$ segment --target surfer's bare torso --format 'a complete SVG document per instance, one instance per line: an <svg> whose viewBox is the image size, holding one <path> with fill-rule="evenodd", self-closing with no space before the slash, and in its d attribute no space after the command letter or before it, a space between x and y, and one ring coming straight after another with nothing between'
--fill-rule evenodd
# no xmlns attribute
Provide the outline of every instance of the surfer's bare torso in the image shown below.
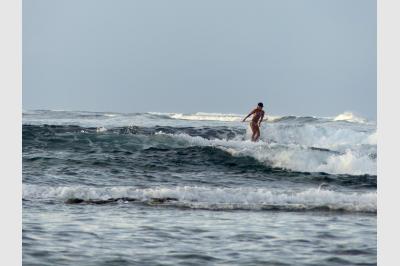
<svg viewBox="0 0 400 266"><path fill-rule="evenodd" d="M256 108L252 111L253 115L251 124L252 123L255 123L258 127L259 122L262 122L260 121L264 115L264 111L262 110L260 110Z"/></svg>

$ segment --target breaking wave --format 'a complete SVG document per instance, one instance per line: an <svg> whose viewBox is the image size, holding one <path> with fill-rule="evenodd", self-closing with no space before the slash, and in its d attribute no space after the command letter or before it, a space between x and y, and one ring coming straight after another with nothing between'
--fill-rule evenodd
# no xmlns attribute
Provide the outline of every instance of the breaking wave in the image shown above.
<svg viewBox="0 0 400 266"><path fill-rule="evenodd" d="M331 174L368 175L376 175L376 132L371 133L363 131L356 131L349 129L320 128L309 125L298 127L286 127L282 128L272 125L264 129L263 140L256 143L249 141L249 132L242 128L220 127L184 127L180 128L174 127L125 127L108 129L104 128L84 128L77 126L43 126L23 125L23 137L24 149L45 143L50 148L53 142L57 147L71 148L75 146L80 149L93 149L93 145L98 148L105 148L110 147L114 150L121 147L130 152L154 147L168 149L191 147L213 147L224 151L236 157L250 157L267 166L301 172L323 172ZM114 142L114 146L109 145Z"/></svg>
<svg viewBox="0 0 400 266"><path fill-rule="evenodd" d="M240 121L243 119L243 115L237 114L230 114L212 113L208 113L199 112L192 114L174 113L168 114L169 117L173 119L188 120L209 121L222 121L227 122ZM151 114L156 114L163 115L162 113L153 113Z"/></svg>
<svg viewBox="0 0 400 266"><path fill-rule="evenodd" d="M332 174L340 174L363 175L363 174L376 175L376 155L368 153L364 154L348 149L343 152L334 151L318 148L309 148L305 146L293 144L285 145L273 143L260 142L254 143L250 141L215 139L207 139L197 136L194 137L187 134L168 134L159 132L158 134L163 134L168 136L186 141L189 145L198 146L212 146L223 150L234 156L250 156L261 162L273 167L277 167L302 172L324 172Z"/></svg>
<svg viewBox="0 0 400 266"><path fill-rule="evenodd" d="M70 187L44 187L33 185L23 185L23 200L39 199L48 200L61 200L67 203L92 203L97 204L117 202L137 202L149 204L164 205L197 209L220 210L270 210L303 211L323 210L328 211L367 212L375 213L377 209L376 196L376 192L350 193L339 192L331 190L325 190L318 188L309 189L301 191L288 191L273 189L246 187L248 188L219 188L188 186L143 188L129 187L104 187L100 188L80 186Z"/></svg>
<svg viewBox="0 0 400 266"><path fill-rule="evenodd" d="M343 113L338 115L332 120L337 121L345 121L359 123L365 123L367 120L365 118L359 117L350 112L345 112Z"/></svg>
<svg viewBox="0 0 400 266"><path fill-rule="evenodd" d="M48 110L23 110L23 124L74 124L85 126L102 126L106 125L117 126L127 126L133 123L135 124L139 123L143 126L144 125L152 124L153 120L165 120L166 123L169 120L177 121L208 122L241 122L246 114L234 114L197 112L195 113L162 113L158 112L136 113L99 112L80 111ZM287 122L297 122L301 123L318 122L327 122L332 121L336 122L343 121L354 123L359 123L363 124L369 121L367 119L357 116L350 112L345 112L334 117L330 117L326 118L311 116L276 115L272 115L267 112L265 120L272 123Z"/></svg>

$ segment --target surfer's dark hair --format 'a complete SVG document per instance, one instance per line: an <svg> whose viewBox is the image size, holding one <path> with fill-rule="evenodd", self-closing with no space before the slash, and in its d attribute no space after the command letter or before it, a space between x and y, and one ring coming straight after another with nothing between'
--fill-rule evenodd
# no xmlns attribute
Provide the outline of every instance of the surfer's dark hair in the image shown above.
<svg viewBox="0 0 400 266"><path fill-rule="evenodd" d="M263 107L263 103L261 102L259 102L258 105L259 107Z"/></svg>

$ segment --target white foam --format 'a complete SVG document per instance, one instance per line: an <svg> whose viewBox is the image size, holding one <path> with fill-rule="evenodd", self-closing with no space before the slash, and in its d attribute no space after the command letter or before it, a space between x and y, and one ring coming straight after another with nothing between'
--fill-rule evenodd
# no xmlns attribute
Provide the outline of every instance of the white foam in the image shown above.
<svg viewBox="0 0 400 266"><path fill-rule="evenodd" d="M198 113L190 114L174 113L169 115L171 118L184 120L211 121L223 121L228 122L239 121L243 120L244 116L245 115L233 114L212 113L196 112Z"/></svg>
<svg viewBox="0 0 400 266"><path fill-rule="evenodd" d="M97 129L96 127L96 132L100 132L98 133L102 132L106 132L108 130L104 127L98 127Z"/></svg>
<svg viewBox="0 0 400 266"><path fill-rule="evenodd" d="M223 209L262 209L268 207L279 207L285 209L309 209L323 207L333 210L361 211L366 212L376 212L376 192L349 193L313 188L301 191L289 191L265 188L255 188L251 187L241 188L221 188L189 186L143 188L129 187L107 187L99 188L83 186L65 187L45 187L33 185L23 185L23 198L28 200L39 199L52 199L65 200L73 198L78 198L86 200L106 200L104 199L127 197L134 198L140 201L147 201L153 198L172 198L177 199L176 205L194 208Z"/></svg>
<svg viewBox="0 0 400 266"><path fill-rule="evenodd" d="M280 116L272 115L267 114L264 119L266 121L271 122L275 122L277 120L282 118L284 116Z"/></svg>
<svg viewBox="0 0 400 266"><path fill-rule="evenodd" d="M244 141L238 139L234 140L229 140L217 139L209 140L198 136L194 137L184 134L173 134L159 133L157 134L167 135L171 137L186 141L188 145L197 146L212 146L226 151L235 156L250 156L269 166L283 168L295 171L308 172L324 172L334 174L343 174L360 175L365 174L376 175L376 160L371 159L367 154L361 154L355 151L349 149L342 153L332 153L324 151L314 150L310 149L306 146L295 144L285 144L267 143L263 141L256 142L252 142L248 140Z"/></svg>
<svg viewBox="0 0 400 266"><path fill-rule="evenodd" d="M337 115L334 119L334 121L344 121L360 123L365 123L367 120L365 118L359 117L355 115L351 112L344 112L344 113Z"/></svg>
<svg viewBox="0 0 400 266"><path fill-rule="evenodd" d="M373 133L369 136L368 137L368 141L367 139L368 144L373 145L377 145L377 133L376 131Z"/></svg>
<svg viewBox="0 0 400 266"><path fill-rule="evenodd" d="M261 138L271 140L284 144L297 144L312 147L316 147L336 150L342 148L349 148L347 147L363 144L369 144L373 145L376 144L376 131L372 127L366 128L360 128L348 126L346 127L333 124L307 124L297 125L275 124L266 124L261 129L262 131Z"/></svg>

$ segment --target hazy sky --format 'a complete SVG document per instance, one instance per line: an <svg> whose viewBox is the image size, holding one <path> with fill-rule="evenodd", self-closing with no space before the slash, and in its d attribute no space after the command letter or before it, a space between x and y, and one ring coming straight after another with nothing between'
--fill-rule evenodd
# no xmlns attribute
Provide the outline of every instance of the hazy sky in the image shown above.
<svg viewBox="0 0 400 266"><path fill-rule="evenodd" d="M206 112L247 113L258 101L263 101L268 113L279 115L304 115L331 116L348 111L376 120L376 0L220 0L83 0L23 0L23 109L49 109L129 112Z"/></svg>

